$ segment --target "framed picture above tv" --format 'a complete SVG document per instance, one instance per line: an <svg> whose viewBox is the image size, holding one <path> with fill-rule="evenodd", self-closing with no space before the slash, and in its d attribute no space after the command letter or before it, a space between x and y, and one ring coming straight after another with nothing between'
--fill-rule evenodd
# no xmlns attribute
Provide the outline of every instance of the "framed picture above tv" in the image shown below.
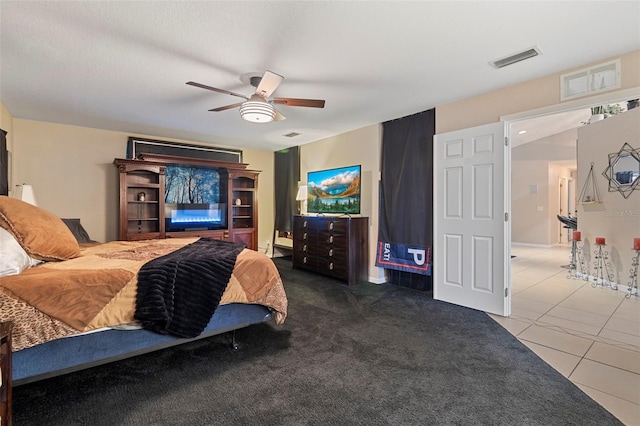
<svg viewBox="0 0 640 426"><path fill-rule="evenodd" d="M307 213L338 214L360 214L361 186L361 165L352 166L308 172L307 177Z"/></svg>
<svg viewBox="0 0 640 426"><path fill-rule="evenodd" d="M127 158L139 158L145 154L183 157L216 161L220 161L242 163L242 151L233 149L182 143L133 137L129 137L127 143Z"/></svg>

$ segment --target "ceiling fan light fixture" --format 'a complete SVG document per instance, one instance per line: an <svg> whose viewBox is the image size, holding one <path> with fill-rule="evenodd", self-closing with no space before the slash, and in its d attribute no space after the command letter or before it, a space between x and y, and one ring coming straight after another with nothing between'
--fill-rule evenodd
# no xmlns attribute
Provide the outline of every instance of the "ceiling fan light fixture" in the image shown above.
<svg viewBox="0 0 640 426"><path fill-rule="evenodd" d="M219 112L239 107L241 116L246 121L257 123L266 123L285 120L285 116L274 108L272 104L278 104L297 107L324 108L325 101L317 99L281 98L268 99L284 79L281 75L276 74L270 71L265 71L262 77L250 75L243 75L240 81L249 82L256 87L255 93L249 98L244 95L236 93L226 90L190 81L186 84L193 86L212 91L227 94L245 99L246 101L214 108L208 110L212 112Z"/></svg>
<svg viewBox="0 0 640 426"><path fill-rule="evenodd" d="M251 99L243 103L240 107L240 113L243 120L255 123L267 123L273 121L276 114L274 107L266 101L259 99L258 100L254 94Z"/></svg>

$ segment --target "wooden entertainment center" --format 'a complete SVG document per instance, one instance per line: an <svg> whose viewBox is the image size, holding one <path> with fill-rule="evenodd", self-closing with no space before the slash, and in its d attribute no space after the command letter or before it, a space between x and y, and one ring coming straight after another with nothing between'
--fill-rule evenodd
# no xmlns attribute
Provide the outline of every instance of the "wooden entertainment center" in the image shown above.
<svg viewBox="0 0 640 426"><path fill-rule="evenodd" d="M206 237L246 244L249 249L257 250L257 195L259 171L246 169L247 164L152 154L142 154L140 159L115 159L114 163L119 169L120 214L119 225L119 240L134 240L185 237ZM180 166L190 169L207 169L219 175L219 190L220 221L215 227L209 224L176 230L167 225L168 218L166 213L165 192L167 185L165 171L168 166ZM186 190L193 189L191 184Z"/></svg>

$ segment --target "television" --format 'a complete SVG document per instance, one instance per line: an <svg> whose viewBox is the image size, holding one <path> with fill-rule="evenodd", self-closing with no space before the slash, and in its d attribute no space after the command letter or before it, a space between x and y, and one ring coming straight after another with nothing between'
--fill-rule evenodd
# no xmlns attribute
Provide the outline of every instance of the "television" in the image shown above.
<svg viewBox="0 0 640 426"><path fill-rule="evenodd" d="M312 213L335 214L360 214L361 186L360 180L361 170L361 165L352 166L308 172L307 177L307 212Z"/></svg>
<svg viewBox="0 0 640 426"><path fill-rule="evenodd" d="M227 210L226 197L227 192L220 178L219 172L214 168L170 164L165 167L165 227L167 231L208 230L223 229L227 228Z"/></svg>
<svg viewBox="0 0 640 426"><path fill-rule="evenodd" d="M165 203L165 226L167 231L207 230L223 229L227 227L226 214L227 207L225 203L190 203L186 204L178 203Z"/></svg>

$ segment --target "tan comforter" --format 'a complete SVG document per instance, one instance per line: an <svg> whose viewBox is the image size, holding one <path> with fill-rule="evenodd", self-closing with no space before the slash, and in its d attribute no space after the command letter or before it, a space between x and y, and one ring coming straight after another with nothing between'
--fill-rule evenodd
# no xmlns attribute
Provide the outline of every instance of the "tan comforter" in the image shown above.
<svg viewBox="0 0 640 426"><path fill-rule="evenodd" d="M0 278L0 321L14 321L13 347L15 351L66 336L97 329L134 323L134 316L137 285L137 273L143 264L152 259L169 253L197 240L196 238L131 242L119 241L83 247L81 257L61 262L50 262L30 269L19 275ZM287 300L279 273L271 260L263 254L245 248L238 257L231 278L220 303L254 303L264 305L272 309L277 324L283 323L287 313Z"/></svg>

